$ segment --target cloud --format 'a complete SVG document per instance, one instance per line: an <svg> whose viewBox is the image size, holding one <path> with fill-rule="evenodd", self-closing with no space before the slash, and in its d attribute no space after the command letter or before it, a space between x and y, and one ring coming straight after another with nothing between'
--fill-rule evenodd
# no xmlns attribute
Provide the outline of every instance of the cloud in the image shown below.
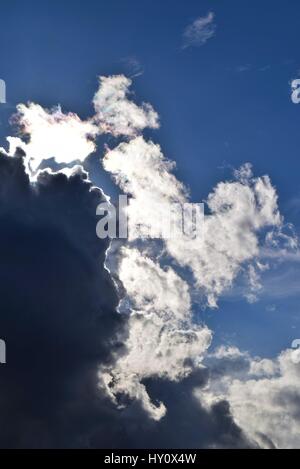
<svg viewBox="0 0 300 469"><path fill-rule="evenodd" d="M242 73L250 71L252 68L253 67L249 64L245 64L243 65L237 66L235 70L239 73Z"/></svg>
<svg viewBox="0 0 300 469"><path fill-rule="evenodd" d="M120 254L120 265L118 271L119 278L125 288L127 297L130 301L129 335L126 344L127 352L119 358L114 366L108 369L104 376L104 383L116 402L115 396L120 393L128 395L132 398L140 399L144 407L153 419L158 420L165 415L166 410L162 402L159 406L153 405L143 383L144 378L157 377L178 381L191 373L209 346L212 338L211 331L204 326L192 324L191 303L188 285L169 267L164 269L156 262L135 249L124 248Z"/></svg>
<svg viewBox="0 0 300 469"><path fill-rule="evenodd" d="M197 286L204 291L208 304L212 307L216 306L218 297L232 286L239 273L242 266L247 262L254 261L259 255L260 247L260 239L259 232L268 227L281 225L281 218L277 205L277 196L268 176L257 178L251 178L232 181L222 182L208 195L207 204L211 214L205 218L203 229L204 233L203 237L195 241L191 239L185 242L181 239L177 240L167 240L167 248L169 252L181 266L189 267L193 272Z"/></svg>
<svg viewBox="0 0 300 469"><path fill-rule="evenodd" d="M59 164L63 163L67 165L70 163L78 161L82 162L90 154L94 152L96 148L94 141L99 129L89 121L82 121L76 114L72 113L64 114L59 106L49 110L43 108L39 105L30 102L28 105L21 104L17 106L17 113L14 118L14 122L18 127L20 132L24 139L9 136L8 141L10 145L9 154L13 156L17 147L21 148L26 154L25 162L27 171L29 175L36 175L40 164L45 160L52 158Z"/></svg>
<svg viewBox="0 0 300 469"><path fill-rule="evenodd" d="M129 75L131 79L136 78L142 75L143 75L144 71L142 66L139 60L134 56L128 56L123 58L120 62L123 64L127 71L126 75Z"/></svg>
<svg viewBox="0 0 300 469"><path fill-rule="evenodd" d="M256 259L260 253L260 241L259 232L268 227L281 227L282 219L277 206L277 195L268 176L253 178L251 165L246 165L235 172L236 181L221 182L208 196L207 203L210 213L205 218L203 226L203 236L196 238L178 236L163 240L168 253L181 266L190 269L193 273L197 288L202 291L211 307L217 306L217 300L220 295L230 288L238 275L243 264ZM155 227L158 219L167 219L167 208L172 203L184 204L189 201L187 189L183 185L172 173L175 164L165 158L159 146L138 137L127 143L122 143L116 148L106 153L103 161L104 169L110 172L121 189L131 196L128 212L129 221L134 226L138 224L147 227ZM253 292L260 289L256 270L252 265L250 280ZM161 207L162 213L158 216L156 207ZM134 241L134 231L130 239Z"/></svg>
<svg viewBox="0 0 300 469"><path fill-rule="evenodd" d="M300 397L299 387L300 383L300 370L298 361L292 357L300 351L287 349L274 359L262 359L258 357L254 358L247 353L243 353L236 349L234 353L229 353L228 349L223 347L207 361L210 368L210 380L206 390L200 390L196 393L203 404L207 402L208 408L219 400L224 400L228 401L235 421L250 439L261 447L270 448L300 448L300 415L299 411Z"/></svg>
<svg viewBox="0 0 300 469"><path fill-rule="evenodd" d="M199 47L203 45L216 34L216 26L214 22L214 18L215 16L213 12L209 12L206 16L197 18L193 23L187 26L183 34L183 49L193 46L195 47Z"/></svg>
<svg viewBox="0 0 300 469"><path fill-rule="evenodd" d="M76 174L69 178L62 174L51 175L47 173L41 174L33 187L24 171L23 156L8 157L0 154L0 217L2 229L0 235L0 298L1 306L0 325L1 335L7 343L7 364L1 368L0 379L1 392L0 403L1 420L0 447L4 448L87 447L94 431L102 435L102 445L109 445L115 431L113 421L118 418L111 409L107 397L100 393L97 383L97 373L99 364L113 361L112 351L117 351L116 332L122 334L122 318L116 312L118 298L113 282L104 266L107 241L101 241L95 236L96 206L103 198L102 192L91 187L82 174ZM103 429L110 422L110 429Z"/></svg>
<svg viewBox="0 0 300 469"><path fill-rule="evenodd" d="M125 136L129 137L136 136L146 127L155 128L159 127L158 116L150 104L143 103L140 107L128 99L129 87L133 84L131 80L122 75L99 78L99 88L94 97L93 102L95 109L95 114L86 120L81 120L76 113L63 113L61 107L57 106L49 110L37 104L31 103L17 105L17 112L11 121L17 126L20 137L7 137L9 149L0 148L3 153L13 157L17 148L23 149L26 156L24 161L27 173L32 181L36 180L40 166L52 158L58 164L68 166L80 162L84 162L87 157L96 150L95 140L100 134L109 133L115 136Z"/></svg>
<svg viewBox="0 0 300 469"><path fill-rule="evenodd" d="M121 190L130 196L130 203L126 210L130 226L139 225L139 231L129 230L129 245L120 251L116 273L126 291L124 302L131 313L129 324L129 336L126 342L127 352L118 360L114 368L107 370L104 384L117 404L117 395L124 394L140 401L151 417L156 420L163 418L168 410L163 402L154 404L144 383L147 378L167 378L172 381L179 381L201 367L203 357L210 344L212 332L202 326L195 326L191 314L190 288L194 288L202 293L204 301L209 307L216 307L219 297L231 288L243 268L247 272L249 286L248 301L255 301L261 289L260 274L266 268L258 261L265 241L266 232L268 244L279 245L279 238L284 236L282 231L283 221L278 208L276 191L268 176L254 178L250 164L246 164L234 172L234 180L219 183L206 199L210 212L205 218L203 226L203 237L195 238L180 236L162 239L163 248L156 247L151 254L151 247L143 229L154 231L158 220L167 220L169 206L173 203L185 204L189 201L188 191L173 173L175 164L164 156L159 145L138 136L107 151L103 159L103 168L111 174ZM194 285L187 274L188 283L176 273L175 266L190 270L194 278ZM140 242L140 233L144 234L144 242ZM293 238L287 237L290 243Z"/></svg>
<svg viewBox="0 0 300 469"><path fill-rule="evenodd" d="M149 379L146 384L149 392L155 401L165 401L168 411L165 417L148 428L148 440L143 433L137 434L137 443L146 448L151 440L150 447L157 448L254 448L258 446L251 442L233 420L228 402L219 400L208 409L201 405L194 392L195 388L204 388L207 382L208 375L205 369L194 370L191 375L178 382L173 382Z"/></svg>
<svg viewBox="0 0 300 469"><path fill-rule="evenodd" d="M0 330L7 343L8 363L1 369L0 382L1 388L0 409L1 413L0 448L62 448L229 447L249 447L249 441L233 421L226 402L219 403L208 411L202 407L192 393L195 386L203 386L207 379L205 370L196 369L184 361L185 357L198 356L204 351L210 339L210 333L205 327L195 326L190 330L175 327L191 317L187 285L170 269L160 269L148 259L141 259L137 252L131 250L124 276L134 273L132 264L140 262L140 271L130 280L132 292L138 293L132 314L129 318L116 312L119 299L113 281L104 265L108 242L95 238L96 208L104 196L99 189L93 188L82 171L67 176L63 174L40 173L35 183L31 184L24 167L24 154L18 153L13 158L0 154L0 216L2 229L0 235L0 301L1 307ZM129 401L118 395L118 409L113 405L103 387L99 387L99 369L113 369L117 379L120 366L130 375L127 383L137 388L119 389L131 395ZM167 415L158 421L148 417L156 409L162 413L168 408ZM174 297L161 298L161 287L174 292ZM132 380L132 376L148 378L143 382ZM170 324L164 324L164 315L171 316ZM148 401L149 407L140 407ZM165 402L159 408L156 402Z"/></svg>
<svg viewBox="0 0 300 469"><path fill-rule="evenodd" d="M129 88L132 83L132 81L124 76L119 75L108 77L100 77L100 84L98 92L95 95L93 101L96 112L95 120L105 131L117 136L123 135L131 137L139 133L147 127L154 128L159 128L158 116L150 104L144 103L139 107L133 102L128 99Z"/></svg>
<svg viewBox="0 0 300 469"><path fill-rule="evenodd" d="M158 220L166 216L165 207L172 203L189 202L189 192L174 174L175 164L164 156L160 146L142 137L143 129L158 127L158 115L149 104L137 105L129 99L130 80L123 76L100 78L100 86L94 98L95 114L85 121L71 113L64 115L59 107L49 111L36 104L18 106L17 121L22 137L9 137L10 151L0 157L0 216L4 228L0 233L1 269L0 295L2 315L0 319L0 328L13 350L10 368L2 375L0 409L5 432L0 433L0 445L4 447L162 447L230 447L289 446L297 443L298 419L294 404L298 401L287 353L275 360L253 358L233 347L219 349L216 354L208 354L213 332L195 318L191 293L196 290L201 297L201 307L217 307L219 297L232 288L241 272L246 272L252 300L261 289L260 274L265 269L261 258L297 250L297 243L294 235L285 236L276 191L268 176L254 177L250 163L235 171L233 179L219 183L207 197L208 212L203 225L203 237L193 239L183 236L151 242L147 238L140 240L134 230L126 244L108 250L110 242L96 239L96 206L107 198L100 189L92 187L88 174L80 165L96 147L96 136L107 133L125 140L105 152L102 167L110 173L121 190L130 196L129 222L155 226ZM286 405L288 409L287 424L293 425L292 438L275 432ZM60 170L39 170L50 157L62 166ZM261 395L262 409L252 403L256 395ZM106 266L110 255L115 268L109 272ZM241 395L247 404L246 409L242 406ZM208 25L214 19L208 15ZM264 389L269 389L271 401Z"/></svg>
<svg viewBox="0 0 300 469"><path fill-rule="evenodd" d="M188 201L186 189L180 181L178 181L172 173L175 163L165 158L159 146L150 141L146 141L140 136L127 142L122 143L112 150L107 152L103 159L103 168L113 176L114 180L124 192L131 195L130 203L127 209L127 213L129 224L129 240L133 241L142 234L146 234L150 232L155 233L158 231L158 225L161 220L167 220L170 204L175 203L184 203ZM135 230L135 226L139 226L139 231Z"/></svg>

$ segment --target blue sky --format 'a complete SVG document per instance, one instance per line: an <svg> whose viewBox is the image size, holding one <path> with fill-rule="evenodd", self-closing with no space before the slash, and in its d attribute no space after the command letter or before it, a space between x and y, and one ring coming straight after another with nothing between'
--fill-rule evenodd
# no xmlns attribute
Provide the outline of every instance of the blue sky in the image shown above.
<svg viewBox="0 0 300 469"><path fill-rule="evenodd" d="M8 118L17 103L31 100L47 107L60 103L65 111L73 110L83 117L92 114L91 100L97 85L97 76L121 73L134 76L134 87L137 99L150 102L160 115L161 129L151 133L152 138L161 144L166 155L177 162L177 175L190 187L193 200L198 201L204 199L217 182L230 176L232 168L250 160L256 175L269 174L278 191L280 208L286 219L299 230L300 197L298 143L300 119L300 107L292 103L290 97L290 81L299 76L300 67L299 50L300 4L296 0L284 1L176 1L90 1L71 0L33 1L3 0L1 4L0 57L0 76L7 84L7 105L0 107L0 139L8 134ZM287 268L293 271L280 282L285 292L279 296L269 292L257 303L250 305L238 298L223 298L219 311L199 313L215 331L216 340L232 342L255 353L272 355L289 346L294 338L299 336L299 298L297 287L298 267L294 265ZM215 14L216 34L200 47L183 47L182 31L198 17L207 15L211 10ZM109 189L108 178L99 173L99 184ZM289 289L291 277L296 284L291 293Z"/></svg>

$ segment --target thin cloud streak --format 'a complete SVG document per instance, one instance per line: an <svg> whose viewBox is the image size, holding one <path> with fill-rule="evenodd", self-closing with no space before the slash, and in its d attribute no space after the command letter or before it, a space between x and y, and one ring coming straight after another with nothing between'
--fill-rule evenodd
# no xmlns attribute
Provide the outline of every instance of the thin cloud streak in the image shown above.
<svg viewBox="0 0 300 469"><path fill-rule="evenodd" d="M214 18L215 16L213 12L209 12L206 16L202 17L198 17L194 22L187 26L183 34L183 42L182 49L185 49L191 46L198 47L203 45L216 34L216 25L214 22Z"/></svg>

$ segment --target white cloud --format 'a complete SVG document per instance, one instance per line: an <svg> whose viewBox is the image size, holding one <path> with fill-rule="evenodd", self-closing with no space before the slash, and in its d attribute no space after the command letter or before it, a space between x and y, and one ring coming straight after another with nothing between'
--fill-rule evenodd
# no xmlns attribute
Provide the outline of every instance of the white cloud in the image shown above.
<svg viewBox="0 0 300 469"><path fill-rule="evenodd" d="M140 399L142 404L152 417L157 420L163 416L166 410L163 404L157 406L152 404L142 381L145 377L154 377L166 378L170 380L177 381L188 375L201 359L211 342L211 331L204 326L192 324L191 303L188 285L169 267L162 269L158 263L136 249L123 248L118 273L120 279L126 290L127 296L130 300L129 336L126 342L126 353L118 359L113 369L105 369L101 381L115 401L115 396L120 392L136 399Z"/></svg>
<svg viewBox="0 0 300 469"><path fill-rule="evenodd" d="M216 26L214 22L214 12L209 12L206 16L197 18L192 24L188 25L183 34L183 48L186 48L190 46L202 46L210 39L215 35L216 30Z"/></svg>
<svg viewBox="0 0 300 469"><path fill-rule="evenodd" d="M108 77L100 77L99 89L94 97L95 115L86 120L81 120L77 114L73 113L64 114L59 105L49 110L37 104L31 103L18 105L14 121L18 126L20 137L8 137L9 148L8 152L2 149L7 155L14 156L17 147L21 148L26 154L25 161L26 170L32 181L37 177L38 169L43 161L52 158L59 164L69 165L78 161L82 162L92 153L96 150L95 140L98 135L104 133L110 133L116 136L122 135L129 137L137 135L147 127L155 128L159 126L157 114L149 104L143 103L140 107L128 99L129 88L133 81L122 75Z"/></svg>
<svg viewBox="0 0 300 469"><path fill-rule="evenodd" d="M126 343L127 352L118 362L114 369L108 371L111 392L114 396L121 392L142 400L143 405L155 419L161 418L166 410L163 405L158 407L153 405L142 382L143 378L153 376L177 380L191 372L191 366L199 366L204 353L210 344L211 331L193 325L190 315L191 302L188 285L169 267L161 269L159 256L164 256L162 251L153 260L146 254L148 245L146 240L146 247L137 249L136 239L133 232L128 248L120 253L118 275L126 291L133 313L130 318L129 338ZM260 287L258 272L264 269L257 259L260 254L260 244L259 231L269 226L281 227L282 221L277 205L277 195L268 177L254 178L249 163L235 172L237 180L220 183L208 197L208 203L211 213L205 220L204 237L197 240L185 237L164 239L166 252L181 266L192 270L197 287L205 293L209 307L216 306L218 297L231 286L244 263L254 262L248 265L249 281L253 297ZM165 158L159 146L138 137L107 152L103 160L104 168L112 174L115 181L125 193L130 194L130 205L127 212L130 221L144 225L155 225L158 215L156 206L176 202L184 203L188 201L188 192L172 173L175 165Z"/></svg>
<svg viewBox="0 0 300 469"><path fill-rule="evenodd" d="M132 301L132 308L137 311L146 314L156 314L166 321L186 321L190 320L190 313L191 303L188 284L169 266L163 269L154 260L135 249L128 249L123 248L120 254L122 259L119 268L119 277L125 287L128 294Z"/></svg>
<svg viewBox="0 0 300 469"><path fill-rule="evenodd" d="M15 116L15 121L18 125L22 137L28 137L23 139L16 137L8 137L8 141L10 145L9 154L13 156L17 147L21 148L26 154L25 163L28 174L32 177L36 174L41 163L45 160L52 158L58 163L62 163L69 164L78 161L84 161L87 156L96 150L94 139L98 132L97 127L89 121L82 121L76 114L72 113L64 114L59 106L49 110L43 108L39 105L30 102L28 105L21 104L17 106L17 113Z"/></svg>
<svg viewBox="0 0 300 469"><path fill-rule="evenodd" d="M171 267L162 268L160 264L163 250L153 260L146 254L148 243L138 247L134 231L129 246L120 253L118 275L126 291L132 313L129 320L129 337L126 343L127 351L118 361L114 368L106 371L105 378L107 387L113 399L121 392L139 400L152 417L157 420L165 415L166 410L163 403L153 405L142 380L147 377L158 377L179 380L188 375L195 366L201 366L202 358L209 346L212 333L207 328L193 325L190 313L191 303L188 286ZM281 232L282 220L277 204L277 194L268 176L253 178L251 165L247 164L235 172L235 180L220 183L209 195L207 203L211 213L206 217L204 225L204 237L197 240L184 237L165 239L165 249L178 265L191 269L198 289L202 290L210 307L216 306L218 297L233 284L243 265L247 266L250 288L253 300L260 289L259 274L266 267L258 260L262 248L259 232L269 227L272 233L267 239L277 241ZM123 191L131 196L127 214L130 222L147 226L155 224L158 217L157 207L176 202L183 204L189 200L188 191L172 172L175 164L165 158L160 147L151 141L147 142L141 136L132 139L107 152L103 160L103 167L113 175L115 181ZM244 358L235 348L228 352L227 360ZM265 369L270 364L264 363Z"/></svg>
<svg viewBox="0 0 300 469"><path fill-rule="evenodd" d="M281 225L281 218L278 210L276 192L267 176L260 178L252 178L245 180L222 182L210 193L206 202L212 214L205 217L204 228L204 236L195 242L192 238L186 242L171 239L167 241L167 247L169 252L181 266L189 266L193 273L198 287L204 290L210 306L216 306L218 296L231 287L234 280L239 273L242 265L255 259L259 256L260 246L259 232L265 227Z"/></svg>
<svg viewBox="0 0 300 469"><path fill-rule="evenodd" d="M225 399L229 401L232 413L236 422L250 438L262 447L293 448L300 448L300 366L293 359L293 354L298 352L288 349L273 360L269 359L251 358L249 354L240 352L235 355L231 355L219 353L215 354L215 363L210 363L212 376L209 386L205 391L199 390L195 392L201 402L209 406L218 400ZM222 375L213 373L214 367L222 371ZM225 367L224 362L225 358L227 362Z"/></svg>
<svg viewBox="0 0 300 469"><path fill-rule="evenodd" d="M171 171L175 167L174 163L166 159L162 153L159 145L155 145L152 141L146 142L142 137L138 137L127 143L122 143L116 148L108 152L103 159L103 163L104 169L112 174L115 181L125 193L132 195L127 211L129 230L129 240L133 241L142 234L148 235L149 231L153 233L160 230L158 226L162 220L167 221L170 213L170 205L175 202L183 204L188 201L186 190L182 183L177 180ZM139 230L134 229L139 225Z"/></svg>
<svg viewBox="0 0 300 469"><path fill-rule="evenodd" d="M197 287L202 290L207 299L208 305L212 307L216 306L218 297L231 286L240 271L241 266L246 262L255 261L260 254L260 245L259 232L266 227L281 227L282 219L278 210L276 192L272 185L268 176L253 178L250 165L246 165L235 172L236 181L220 182L206 200L211 214L205 217L203 228L204 235L195 239L188 237L172 237L164 241L168 252L181 267L189 268L193 273ZM124 191L132 196L128 210L128 216L133 225L155 226L158 218L157 206L165 207L169 204L176 202L182 204L188 202L188 192L172 173L175 164L164 158L159 146L138 137L127 143L122 143L115 149L106 154L103 161L104 168L112 174L116 182ZM258 270L253 267L249 267L251 291L252 296L260 289ZM167 214L160 214L160 218L167 218Z"/></svg>
<svg viewBox="0 0 300 469"><path fill-rule="evenodd" d="M154 128L159 128L158 115L154 110L150 104L144 103L139 107L133 102L128 99L129 88L133 82L121 74L117 76L100 77L100 84L98 92L95 95L93 101L96 113L95 120L103 129L103 130L116 136L124 135L125 136L134 136L138 134L147 127Z"/></svg>

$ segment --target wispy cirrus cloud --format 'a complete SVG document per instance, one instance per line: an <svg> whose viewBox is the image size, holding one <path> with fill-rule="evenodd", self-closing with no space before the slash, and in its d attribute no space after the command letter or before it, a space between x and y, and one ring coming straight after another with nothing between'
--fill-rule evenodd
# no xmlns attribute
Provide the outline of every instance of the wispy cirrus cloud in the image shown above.
<svg viewBox="0 0 300 469"><path fill-rule="evenodd" d="M123 65L126 71L125 75L129 75L130 78L136 78L144 74L144 70L142 65L136 56L127 56L123 58L120 61Z"/></svg>
<svg viewBox="0 0 300 469"><path fill-rule="evenodd" d="M216 25L214 21L215 16L213 12L209 12L205 17L199 17L186 27L183 33L183 41L182 50L192 46L195 47L199 47L203 45L216 34Z"/></svg>

